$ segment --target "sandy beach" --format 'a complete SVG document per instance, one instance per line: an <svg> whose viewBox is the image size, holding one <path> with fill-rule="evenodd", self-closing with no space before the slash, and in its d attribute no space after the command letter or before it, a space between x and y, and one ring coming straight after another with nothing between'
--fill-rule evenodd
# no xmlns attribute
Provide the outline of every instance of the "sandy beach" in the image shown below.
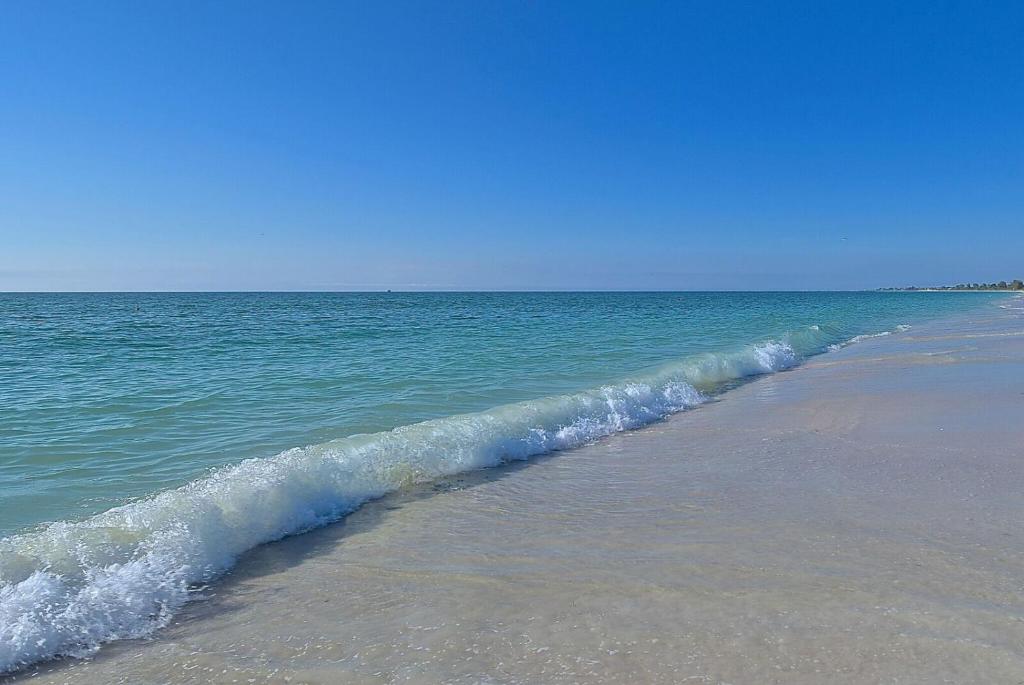
<svg viewBox="0 0 1024 685"><path fill-rule="evenodd" d="M108 644L92 660L45 663L11 680L26 683L820 683L1024 682L1024 498L1024 317L1021 309L994 308L872 339L815 358L795 370L754 380L693 411L575 450L417 488L370 503L338 524L258 548L152 640Z"/></svg>
<svg viewBox="0 0 1024 685"><path fill-rule="evenodd" d="M1024 683L1024 197L1021 193L1024 3L769 3L185 2L7 2L0 26L3 162L0 167L0 685L437 685L750 685Z"/></svg>

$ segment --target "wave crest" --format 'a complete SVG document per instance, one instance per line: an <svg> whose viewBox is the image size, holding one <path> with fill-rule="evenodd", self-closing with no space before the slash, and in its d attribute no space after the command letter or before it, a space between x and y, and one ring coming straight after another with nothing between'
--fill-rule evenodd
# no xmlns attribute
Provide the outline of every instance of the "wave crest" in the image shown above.
<svg viewBox="0 0 1024 685"><path fill-rule="evenodd" d="M367 501L407 485L577 446L610 434L642 426L698 404L720 383L788 368L799 362L792 340L768 342L728 354L705 354L664 367L645 378L583 392L506 405L482 412L448 417L285 451L271 458L251 459L217 470L182 487L118 507L78 522L55 522L37 531L0 539L0 674L55 655L86 655L105 641L143 636L163 626L189 598L191 589L229 569L240 554L258 545L334 521ZM802 333L821 348L821 333L815 326Z"/></svg>

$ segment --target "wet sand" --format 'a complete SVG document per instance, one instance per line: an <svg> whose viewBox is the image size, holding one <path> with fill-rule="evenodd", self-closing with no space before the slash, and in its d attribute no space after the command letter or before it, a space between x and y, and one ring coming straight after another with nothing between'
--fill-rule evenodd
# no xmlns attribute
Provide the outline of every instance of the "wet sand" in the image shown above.
<svg viewBox="0 0 1024 685"><path fill-rule="evenodd" d="M254 550L154 639L108 644L93 660L44 663L14 680L27 683L942 683L1024 683L1024 319L1020 310L995 309L871 340L816 358L800 368L751 382L709 404L656 425L525 464L490 470L397 494L366 506L338 524Z"/></svg>

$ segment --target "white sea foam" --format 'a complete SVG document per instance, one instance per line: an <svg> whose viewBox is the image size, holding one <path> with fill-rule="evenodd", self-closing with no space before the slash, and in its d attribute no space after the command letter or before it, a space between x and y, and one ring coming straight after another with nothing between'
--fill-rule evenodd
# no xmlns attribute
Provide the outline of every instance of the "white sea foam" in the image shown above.
<svg viewBox="0 0 1024 685"><path fill-rule="evenodd" d="M893 331L883 331L878 333L857 335L843 342L827 346L830 351L836 351L845 347L870 339L888 336L898 332L905 332L912 327L908 324L901 324L896 326Z"/></svg>
<svg viewBox="0 0 1024 685"><path fill-rule="evenodd" d="M239 555L257 545L334 521L368 500L410 484L576 446L615 432L635 428L704 402L706 392L722 382L785 369L797 363L798 355L788 342L768 342L729 354L707 354L662 368L648 377L585 392L502 406L483 412L436 419L376 434L360 435L288 451L267 459L250 459L173 490L107 511L79 522L55 522L38 531L0 539L0 674L55 655L86 655L105 641L143 636L164 625L189 598L191 589L230 568Z"/></svg>
<svg viewBox="0 0 1024 685"><path fill-rule="evenodd" d="M1014 310L1024 310L1024 294L1019 294L998 305L1000 308Z"/></svg>

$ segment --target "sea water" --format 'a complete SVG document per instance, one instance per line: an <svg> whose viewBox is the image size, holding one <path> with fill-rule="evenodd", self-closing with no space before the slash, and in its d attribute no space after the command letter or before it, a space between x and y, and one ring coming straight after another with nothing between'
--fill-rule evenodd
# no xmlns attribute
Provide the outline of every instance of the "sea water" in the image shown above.
<svg viewBox="0 0 1024 685"><path fill-rule="evenodd" d="M196 587L230 568L239 554L259 544L336 520L368 500L407 485L576 446L698 405L745 379L790 368L811 355L1008 297L992 293L479 293L239 294L0 294L0 536L0 655L0 672L58 654L87 654L104 640L145 635L168 621Z"/></svg>

